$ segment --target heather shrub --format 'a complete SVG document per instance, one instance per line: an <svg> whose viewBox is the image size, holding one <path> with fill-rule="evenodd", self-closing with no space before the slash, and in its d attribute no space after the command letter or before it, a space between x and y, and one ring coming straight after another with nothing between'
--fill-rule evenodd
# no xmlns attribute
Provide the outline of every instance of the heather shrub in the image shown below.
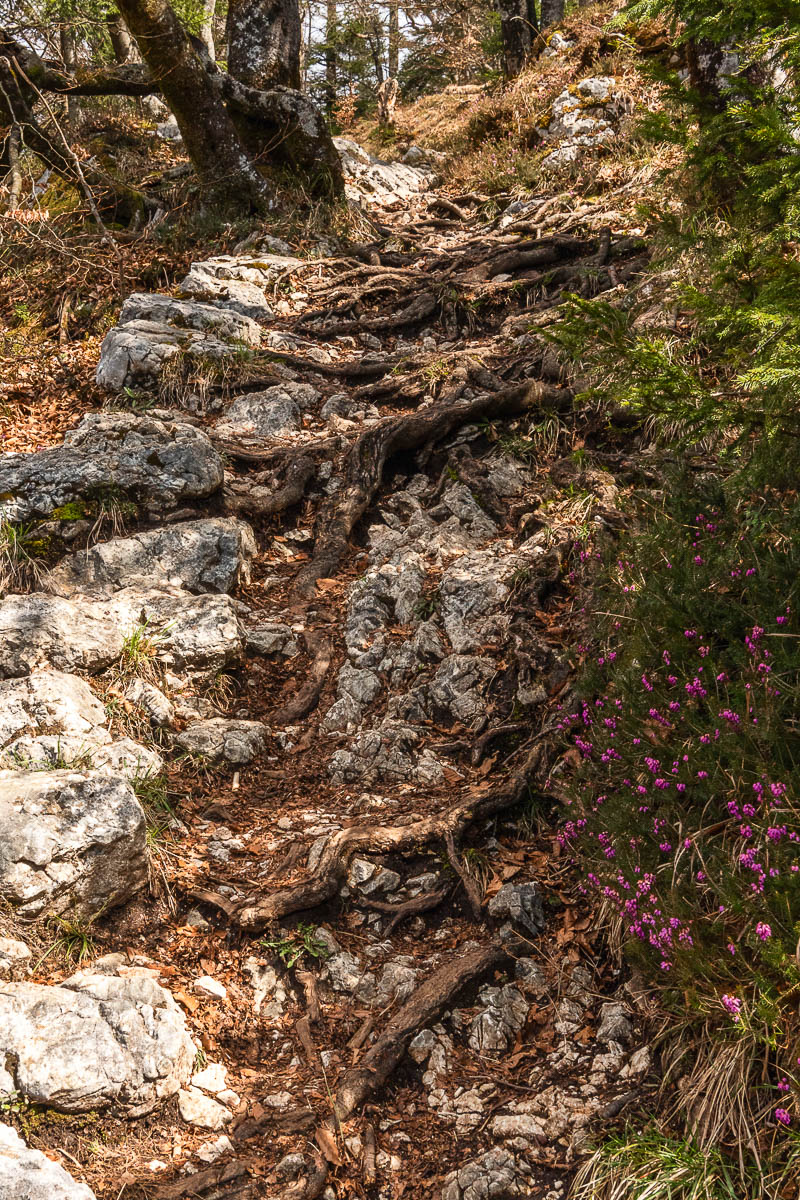
<svg viewBox="0 0 800 1200"><path fill-rule="evenodd" d="M797 1120L800 970L797 953L800 930L800 703L800 502L736 502L718 488L713 497L677 487L661 514L615 550L614 560L602 567L587 625L593 632L578 702L562 712L561 725L569 745L565 767L553 775L552 788L571 811L559 838L576 858L586 890L599 898L615 942L658 988L663 1008L678 1022L722 1043L748 1042L744 1084L756 1087L747 1104L770 1136Z"/></svg>

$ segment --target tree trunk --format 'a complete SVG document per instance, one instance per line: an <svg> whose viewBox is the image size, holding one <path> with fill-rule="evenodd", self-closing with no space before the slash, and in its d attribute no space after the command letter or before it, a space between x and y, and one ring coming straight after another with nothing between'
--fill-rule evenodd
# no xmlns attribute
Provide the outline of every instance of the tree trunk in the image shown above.
<svg viewBox="0 0 800 1200"><path fill-rule="evenodd" d="M278 86L299 89L301 84L300 61L301 26L298 0L230 0L228 14L228 70L233 77L249 87L265 90Z"/></svg>
<svg viewBox="0 0 800 1200"><path fill-rule="evenodd" d="M21 197L23 178L20 163L21 139L19 125L14 121L9 130L4 155L8 168L8 210L13 211L19 208Z"/></svg>
<svg viewBox="0 0 800 1200"><path fill-rule="evenodd" d="M216 57L216 52L214 36L214 21L216 9L216 0L203 0L202 19L199 33L199 37L204 46L209 57L213 61Z"/></svg>
<svg viewBox="0 0 800 1200"><path fill-rule="evenodd" d="M106 24L116 62L121 65L133 60L134 48L132 38L123 18L118 12L109 12L106 16Z"/></svg>
<svg viewBox="0 0 800 1200"><path fill-rule="evenodd" d="M225 204L252 209L263 209L269 206L269 192L266 182L253 165L235 125L198 54L167 0L119 0L119 8L138 45L143 58L175 117L191 160L204 187Z"/></svg>
<svg viewBox="0 0 800 1200"><path fill-rule="evenodd" d="M541 0L541 4L540 27L542 31L562 22L564 18L565 8L565 0Z"/></svg>
<svg viewBox="0 0 800 1200"><path fill-rule="evenodd" d="M726 57L726 52L721 46L707 38L687 40L687 64L690 87L699 95L701 106L700 119L707 115L722 111L724 102L721 91L721 68Z"/></svg>
<svg viewBox="0 0 800 1200"><path fill-rule="evenodd" d="M501 33L503 49L503 69L505 77L509 79L516 77L523 68L530 53L535 32L535 22L532 18L535 14L528 0L498 0L498 11L501 23Z"/></svg>
<svg viewBox="0 0 800 1200"><path fill-rule="evenodd" d="M326 17L325 71L326 77L326 107L329 113L333 110L337 94L337 56L334 41L338 19L337 6L337 0L327 0Z"/></svg>
<svg viewBox="0 0 800 1200"><path fill-rule="evenodd" d="M399 20L399 0L389 0L388 33L388 73L390 78L396 79L399 72L399 57L400 43Z"/></svg>
<svg viewBox="0 0 800 1200"><path fill-rule="evenodd" d="M76 65L76 60L74 32L66 23L66 19L62 16L59 29L59 35L61 55L65 69L70 74L74 73ZM74 136L82 116L81 107L76 97L70 96L67 100L67 120L70 133Z"/></svg>

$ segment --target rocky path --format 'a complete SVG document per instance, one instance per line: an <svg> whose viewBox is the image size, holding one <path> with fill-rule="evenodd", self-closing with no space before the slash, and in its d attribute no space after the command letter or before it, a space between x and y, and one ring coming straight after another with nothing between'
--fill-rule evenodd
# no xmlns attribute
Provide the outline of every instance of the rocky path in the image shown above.
<svg viewBox="0 0 800 1200"><path fill-rule="evenodd" d="M511 205L488 222L476 197L436 195L429 169L379 167L352 151L349 174L375 236L349 252L301 259L269 237L193 267L175 295L131 295L105 341L97 376L110 398L52 450L0 457L0 505L27 552L6 553L0 615L0 1107L0 1193L7 1199L418 1197L464 1200L532 1196L560 1200L595 1127L625 1107L649 1072L649 1052L635 1038L636 1003L599 959L548 821L556 726L580 649L581 559L620 523L614 503L630 472L624 433L572 408L573 387L542 335L564 291L592 295L635 278L644 249L634 236L554 193Z"/></svg>

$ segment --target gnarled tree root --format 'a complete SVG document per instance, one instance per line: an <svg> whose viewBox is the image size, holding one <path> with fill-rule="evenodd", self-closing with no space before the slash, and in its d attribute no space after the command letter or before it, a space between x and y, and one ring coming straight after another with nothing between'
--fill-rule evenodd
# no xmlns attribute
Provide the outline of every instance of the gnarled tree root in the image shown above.
<svg viewBox="0 0 800 1200"><path fill-rule="evenodd" d="M332 835L323 849L317 870L308 878L260 899L249 898L238 906L213 891L193 889L191 895L218 908L241 930L252 934L260 933L283 917L319 906L334 897L346 876L353 857L360 852L383 853L403 853L447 837L458 838L469 825L513 808L529 793L530 781L541 759L546 731L535 741L522 766L497 788L466 796L441 812L401 826L355 826L343 829Z"/></svg>

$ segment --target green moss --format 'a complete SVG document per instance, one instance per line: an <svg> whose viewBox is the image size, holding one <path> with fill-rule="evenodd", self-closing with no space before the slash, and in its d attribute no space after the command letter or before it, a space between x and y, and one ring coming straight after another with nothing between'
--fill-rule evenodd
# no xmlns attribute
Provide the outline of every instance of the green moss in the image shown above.
<svg viewBox="0 0 800 1200"><path fill-rule="evenodd" d="M75 521L83 519L92 514L94 510L93 505L78 501L71 501L53 510L51 514L52 519L63 521Z"/></svg>

